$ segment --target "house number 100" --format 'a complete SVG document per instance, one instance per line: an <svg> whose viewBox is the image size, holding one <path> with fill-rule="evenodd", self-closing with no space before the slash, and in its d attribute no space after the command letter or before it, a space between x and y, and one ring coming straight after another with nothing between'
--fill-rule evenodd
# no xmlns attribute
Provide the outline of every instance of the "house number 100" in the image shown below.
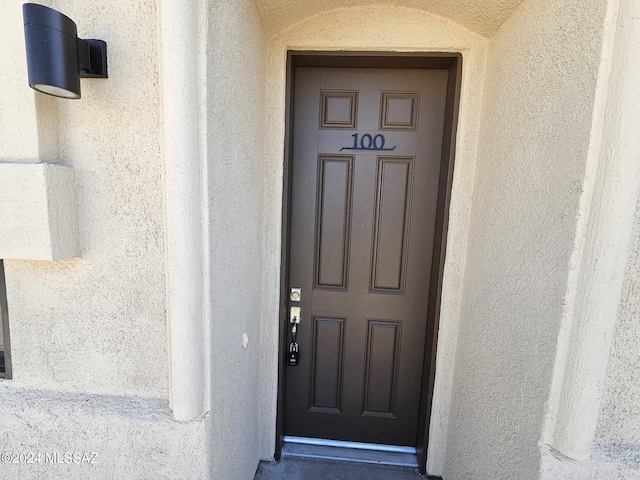
<svg viewBox="0 0 640 480"><path fill-rule="evenodd" d="M383 134L378 134L373 137L369 134L365 134L360 137L358 133L351 135L353 139L353 146L349 147L342 147L339 151L348 150L359 150L382 151L391 151L395 150L396 146L389 148L384 148L385 144L385 138Z"/></svg>

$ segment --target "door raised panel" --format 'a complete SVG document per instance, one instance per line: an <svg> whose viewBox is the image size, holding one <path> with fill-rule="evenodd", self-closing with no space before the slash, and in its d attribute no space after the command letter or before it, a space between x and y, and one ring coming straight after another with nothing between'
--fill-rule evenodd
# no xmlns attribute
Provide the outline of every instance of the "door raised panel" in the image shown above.
<svg viewBox="0 0 640 480"><path fill-rule="evenodd" d="M326 413L340 413L340 402L342 386L342 377L344 350L344 318L329 318L315 317L313 320L312 357L310 377L310 411L320 411Z"/></svg>
<svg viewBox="0 0 640 480"><path fill-rule="evenodd" d="M323 90L321 93L321 115L320 122L321 128L355 129L357 124L358 91L353 91Z"/></svg>
<svg viewBox="0 0 640 480"><path fill-rule="evenodd" d="M393 321L367 320L367 350L365 368L365 385L363 414L395 418L395 406L401 335L401 323Z"/></svg>
<svg viewBox="0 0 640 480"><path fill-rule="evenodd" d="M354 161L353 156L319 156L316 216L316 246L315 269L315 288L334 290L347 290L347 283L350 226L352 206L353 165Z"/></svg>
<svg viewBox="0 0 640 480"><path fill-rule="evenodd" d="M377 162L375 212L370 288L371 292L403 294L406 268L406 263L413 166L413 158L383 157L378 157Z"/></svg>
<svg viewBox="0 0 640 480"><path fill-rule="evenodd" d="M381 92L380 125L380 130L391 130L414 131L417 129L418 114L419 108L419 93L415 92Z"/></svg>

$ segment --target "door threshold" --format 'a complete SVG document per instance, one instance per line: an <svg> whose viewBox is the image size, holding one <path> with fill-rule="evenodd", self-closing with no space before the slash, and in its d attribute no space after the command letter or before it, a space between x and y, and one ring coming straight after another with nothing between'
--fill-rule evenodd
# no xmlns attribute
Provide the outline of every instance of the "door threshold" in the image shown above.
<svg viewBox="0 0 640 480"><path fill-rule="evenodd" d="M375 444L290 436L285 436L282 451L282 457L311 458L374 464L411 467L418 467L415 447L411 447Z"/></svg>

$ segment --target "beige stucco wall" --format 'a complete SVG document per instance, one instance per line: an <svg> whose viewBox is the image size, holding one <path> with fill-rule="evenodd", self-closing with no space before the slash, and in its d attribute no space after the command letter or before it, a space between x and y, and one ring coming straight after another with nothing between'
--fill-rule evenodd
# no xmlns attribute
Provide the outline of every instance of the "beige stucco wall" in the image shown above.
<svg viewBox="0 0 640 480"><path fill-rule="evenodd" d="M274 450L277 391L279 270L280 264L281 215L284 121L286 50L355 50L384 51L457 52L463 53L463 79L452 198L440 330L428 466L428 472L436 474L442 472L456 347L462 277L466 252L468 223L475 162L485 55L486 39L445 18L422 11L398 6L371 6L336 9L310 17L272 37L267 58L265 159L264 242L262 353L260 380L261 394L261 456L267 459L272 457Z"/></svg>
<svg viewBox="0 0 640 480"><path fill-rule="evenodd" d="M72 168L60 165L45 163L20 163L0 162L0 244L0 259L60 260L79 256L79 247L77 239L77 220L74 172Z"/></svg>
<svg viewBox="0 0 640 480"><path fill-rule="evenodd" d="M54 99L34 92L28 87L20 0L2 2L0 41L3 55L0 136L0 162L46 162L60 164L73 169L81 257L57 262L5 260L12 343L13 380L0 382L0 452L97 452L98 465L47 465L19 464L3 465L1 478L208 478L208 415L189 422L175 422L169 404L169 337L167 333L165 290L164 160L161 152L162 104L160 89L158 6L155 0L105 2L89 1L44 1L77 21L80 36L100 38L108 43L109 80L82 80L82 99L77 101Z"/></svg>
<svg viewBox="0 0 640 480"><path fill-rule="evenodd" d="M209 2L208 77L208 151L210 272L211 324L210 328L212 447L211 479L252 479L261 454L259 414L262 407L260 394L261 328L261 313L263 269L263 193L266 183L264 161L264 134L265 59L267 43L258 13L252 0L229 1L218 0ZM242 336L245 331L250 340L246 349L242 348ZM273 284L276 279L266 279Z"/></svg>
<svg viewBox="0 0 640 480"><path fill-rule="evenodd" d="M640 480L640 350L637 343L640 338L640 316L638 287L640 279L640 203L636 208L636 218L632 244L629 251L620 304L608 364L606 380L601 391L602 397L594 442L588 459L584 461L571 460L546 446L541 447L540 480L598 480L604 478L613 478L621 480Z"/></svg>
<svg viewBox="0 0 640 480"><path fill-rule="evenodd" d="M465 277L465 300L460 328L444 477L458 480L481 478L537 479L540 459L538 445L544 425L545 407L549 394L570 259L574 243L578 208L591 134L592 116L600 59L606 0L530 0L519 7L493 38L489 49L468 256Z"/></svg>
<svg viewBox="0 0 640 480"><path fill-rule="evenodd" d="M63 2L60 8L79 23L79 35L101 38L108 42L110 79L106 80L86 80L82 82L83 98L77 102L47 98L30 90L27 82L24 45L16 43L11 59L21 66L10 71L12 91L2 93L3 101L12 101L12 94L29 99L24 105L6 110L26 118L24 125L36 124L41 129L55 129L56 149L43 155L74 169L81 258L54 263L6 260L5 264L11 321L14 379L21 384L62 390L167 397L167 342L164 300L164 248L162 166L159 144L159 105L155 1L147 0L135 3ZM39 138L37 127L22 143L22 151L12 144L0 146L0 158L17 161L32 159ZM13 27L0 34L5 42L23 41L20 1L3 2Z"/></svg>
<svg viewBox="0 0 640 480"><path fill-rule="evenodd" d="M617 444L623 447L633 447L640 452L640 349L637 344L640 337L640 204L637 206L634 236L628 257L616 329L608 365L606 386L600 412L596 437L596 441L601 444ZM640 453L636 460L640 463Z"/></svg>
<svg viewBox="0 0 640 480"><path fill-rule="evenodd" d="M367 8L372 5L401 5L408 8L426 11L439 16L445 17L466 28L487 37L492 36L504 21L523 0L406 0L402 2L391 2L387 0L288 0L284 2L280 0L255 0L263 19L265 27L271 35L290 27L294 24L306 18L341 7L362 7Z"/></svg>
<svg viewBox="0 0 640 480"><path fill-rule="evenodd" d="M175 422L171 414L166 400L131 396L86 394L39 389L1 382L0 387L0 453L32 453L31 463L19 461L20 457L13 457L17 461L1 464L0 477L4 480L41 480L46 478L72 480L101 479L144 479L189 480L211 478L207 471L207 460L210 450L206 440L208 423L202 419L191 422ZM68 453L88 454L96 463L64 463L64 454ZM59 460L46 461L47 455L57 454Z"/></svg>
<svg viewBox="0 0 640 480"><path fill-rule="evenodd" d="M586 470L596 479L601 461L609 462L608 468L626 455L616 455L594 442L607 373L607 365L621 301L625 269L630 248L640 191L640 142L635 125L640 104L640 57L637 53L640 45L640 4L633 0L608 1L605 29L591 142L581 202L575 248L572 257L561 331L559 336L551 395L548 404L547 423L542 441L561 454L592 466ZM551 464L543 454L543 468ZM553 473L544 478L556 478Z"/></svg>

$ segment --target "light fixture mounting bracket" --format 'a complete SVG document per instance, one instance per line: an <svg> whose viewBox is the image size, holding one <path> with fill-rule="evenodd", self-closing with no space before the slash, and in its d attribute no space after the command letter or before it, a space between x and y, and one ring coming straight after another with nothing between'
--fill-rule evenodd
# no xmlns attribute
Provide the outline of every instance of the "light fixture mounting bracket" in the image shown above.
<svg viewBox="0 0 640 480"><path fill-rule="evenodd" d="M80 78L108 78L107 63L107 46L105 41L96 39L84 39L78 38L78 52L80 71Z"/></svg>

